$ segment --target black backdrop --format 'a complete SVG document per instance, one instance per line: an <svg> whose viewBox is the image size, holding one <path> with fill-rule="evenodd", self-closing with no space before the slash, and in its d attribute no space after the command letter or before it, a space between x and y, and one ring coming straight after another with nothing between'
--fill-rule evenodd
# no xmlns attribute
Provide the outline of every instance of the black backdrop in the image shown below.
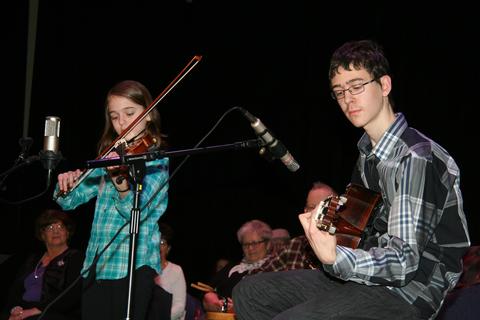
<svg viewBox="0 0 480 320"><path fill-rule="evenodd" d="M301 165L299 172L291 173L278 161L270 163L258 156L254 150L230 151L193 156L170 183L168 210L162 220L172 225L177 233L170 259L183 266L188 282L205 281L216 258L222 254L239 259L241 251L236 240L236 231L243 222L258 217L275 227L286 227L294 236L302 232L297 218L310 183L318 179L333 185L339 192L344 190L357 154L356 142L362 131L351 127L329 95L327 74L329 57L334 49L347 40L373 38L383 44L392 64L394 96L398 110L405 113L410 124L443 145L456 160L461 170L465 209L473 242L478 243L478 220L474 205L476 173L474 161L468 152L477 149L474 131L479 79L478 54L474 48L478 33L472 8L459 3L420 8L411 4L394 4L363 2L320 4L315 1L220 1L176 1L153 1L106 1L100 2L40 1L28 135L34 139L32 154L38 153L42 146L44 118L49 115L62 117L60 151L66 159L57 168L58 172L83 166L87 160L96 158L95 147L103 126L103 100L107 90L119 80L132 79L142 81L156 97L194 55L203 55L202 61L158 106L171 150L190 148L205 135L225 111L234 106L242 106L261 119L285 144ZM3 81L1 134L4 145L0 166L2 172L10 168L19 153L18 140L23 134L28 14L28 0L19 0L2 6L2 75ZM33 221L43 207L57 207L51 200L51 193L21 205L1 203L0 253L11 257L8 261L41 245L33 237ZM38 163L9 175L0 194L1 199L19 200L41 192L45 185L45 172ZM255 138L248 122L238 113L231 113L205 142L204 146L228 143ZM72 245L81 248L86 247L93 210L93 201L72 212L79 226ZM172 158L171 170L179 164L182 158Z"/></svg>

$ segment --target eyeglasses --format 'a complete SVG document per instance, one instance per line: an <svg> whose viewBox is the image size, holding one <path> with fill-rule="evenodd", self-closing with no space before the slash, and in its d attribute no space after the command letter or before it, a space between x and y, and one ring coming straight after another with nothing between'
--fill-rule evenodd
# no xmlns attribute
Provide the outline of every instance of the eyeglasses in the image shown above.
<svg viewBox="0 0 480 320"><path fill-rule="evenodd" d="M349 93L353 95L357 95L365 91L365 85L366 85L375 81L376 80L375 78L371 80L364 83L356 84L353 85L346 89L334 90L331 91L331 95L333 99L338 101L339 100L343 99L345 96L345 92L349 90Z"/></svg>
<svg viewBox="0 0 480 320"><path fill-rule="evenodd" d="M62 224L61 223L57 223L55 224L51 224L45 227L44 226L44 231L49 232L53 232L54 230L61 231L65 230L66 227Z"/></svg>
<svg viewBox="0 0 480 320"><path fill-rule="evenodd" d="M160 244L163 245L168 245L167 241L163 239L161 239Z"/></svg>
<svg viewBox="0 0 480 320"><path fill-rule="evenodd" d="M255 241L244 243L241 244L243 248L254 247L258 246L258 245L263 243L266 242L266 239L262 239L264 240Z"/></svg>

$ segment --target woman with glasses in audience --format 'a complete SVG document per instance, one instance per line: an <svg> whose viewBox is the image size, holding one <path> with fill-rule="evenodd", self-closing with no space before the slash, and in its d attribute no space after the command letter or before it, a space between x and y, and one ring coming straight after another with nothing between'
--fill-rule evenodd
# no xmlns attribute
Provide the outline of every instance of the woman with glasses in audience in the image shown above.
<svg viewBox="0 0 480 320"><path fill-rule="evenodd" d="M45 244L45 251L37 254L32 254L24 263L10 289L6 308L2 314L1 319L15 320L20 319L36 319L49 306L44 315L44 319L60 320L65 319L80 319L81 293L81 284L79 280L69 291L63 291L79 278L84 256L80 251L70 248L68 244L69 240L73 234L75 227L74 223L66 213L56 210L46 210L37 218L35 226L35 236ZM50 305L49 304L62 293L62 297Z"/></svg>
<svg viewBox="0 0 480 320"><path fill-rule="evenodd" d="M264 222L259 220L252 220L243 224L237 232L237 238L242 247L243 254L243 258L240 263L235 265L231 263L227 265L215 274L209 284L215 289L215 292L207 292L203 298L203 305L206 311L222 312L233 310L233 303L230 297L234 286L244 277L250 274L256 269L261 267L269 259L271 252L271 246L272 230L270 226Z"/></svg>

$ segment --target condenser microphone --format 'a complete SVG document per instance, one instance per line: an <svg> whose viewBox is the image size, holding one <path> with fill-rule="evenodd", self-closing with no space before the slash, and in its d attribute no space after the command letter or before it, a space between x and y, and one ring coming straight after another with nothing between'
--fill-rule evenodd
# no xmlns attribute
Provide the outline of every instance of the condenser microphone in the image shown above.
<svg viewBox="0 0 480 320"><path fill-rule="evenodd" d="M56 167L62 158L61 154L59 151L60 122L60 118L55 116L47 116L45 121L44 138L43 150L40 151L39 156L43 166L48 171L47 176L47 184L50 184L52 172Z"/></svg>
<svg viewBox="0 0 480 320"><path fill-rule="evenodd" d="M260 119L254 116L249 112L243 108L239 107L239 109L242 113L250 122L251 126L256 134L263 142L265 147L274 159L280 159L289 170L293 172L297 171L300 167L300 166L283 144L282 142L275 138L272 134L267 128L261 121Z"/></svg>

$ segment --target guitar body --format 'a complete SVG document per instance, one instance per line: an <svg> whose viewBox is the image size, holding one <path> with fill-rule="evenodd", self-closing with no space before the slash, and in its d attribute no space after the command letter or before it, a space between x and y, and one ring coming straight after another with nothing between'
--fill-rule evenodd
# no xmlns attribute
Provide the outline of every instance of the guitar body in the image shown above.
<svg viewBox="0 0 480 320"><path fill-rule="evenodd" d="M381 197L379 193L356 184L349 184L346 189L346 194L339 196L331 196L320 203L315 212L314 219L316 220L318 228L331 234L335 234L337 238L337 244L355 249L357 248L361 241L363 232L368 224L372 214L377 206Z"/></svg>

